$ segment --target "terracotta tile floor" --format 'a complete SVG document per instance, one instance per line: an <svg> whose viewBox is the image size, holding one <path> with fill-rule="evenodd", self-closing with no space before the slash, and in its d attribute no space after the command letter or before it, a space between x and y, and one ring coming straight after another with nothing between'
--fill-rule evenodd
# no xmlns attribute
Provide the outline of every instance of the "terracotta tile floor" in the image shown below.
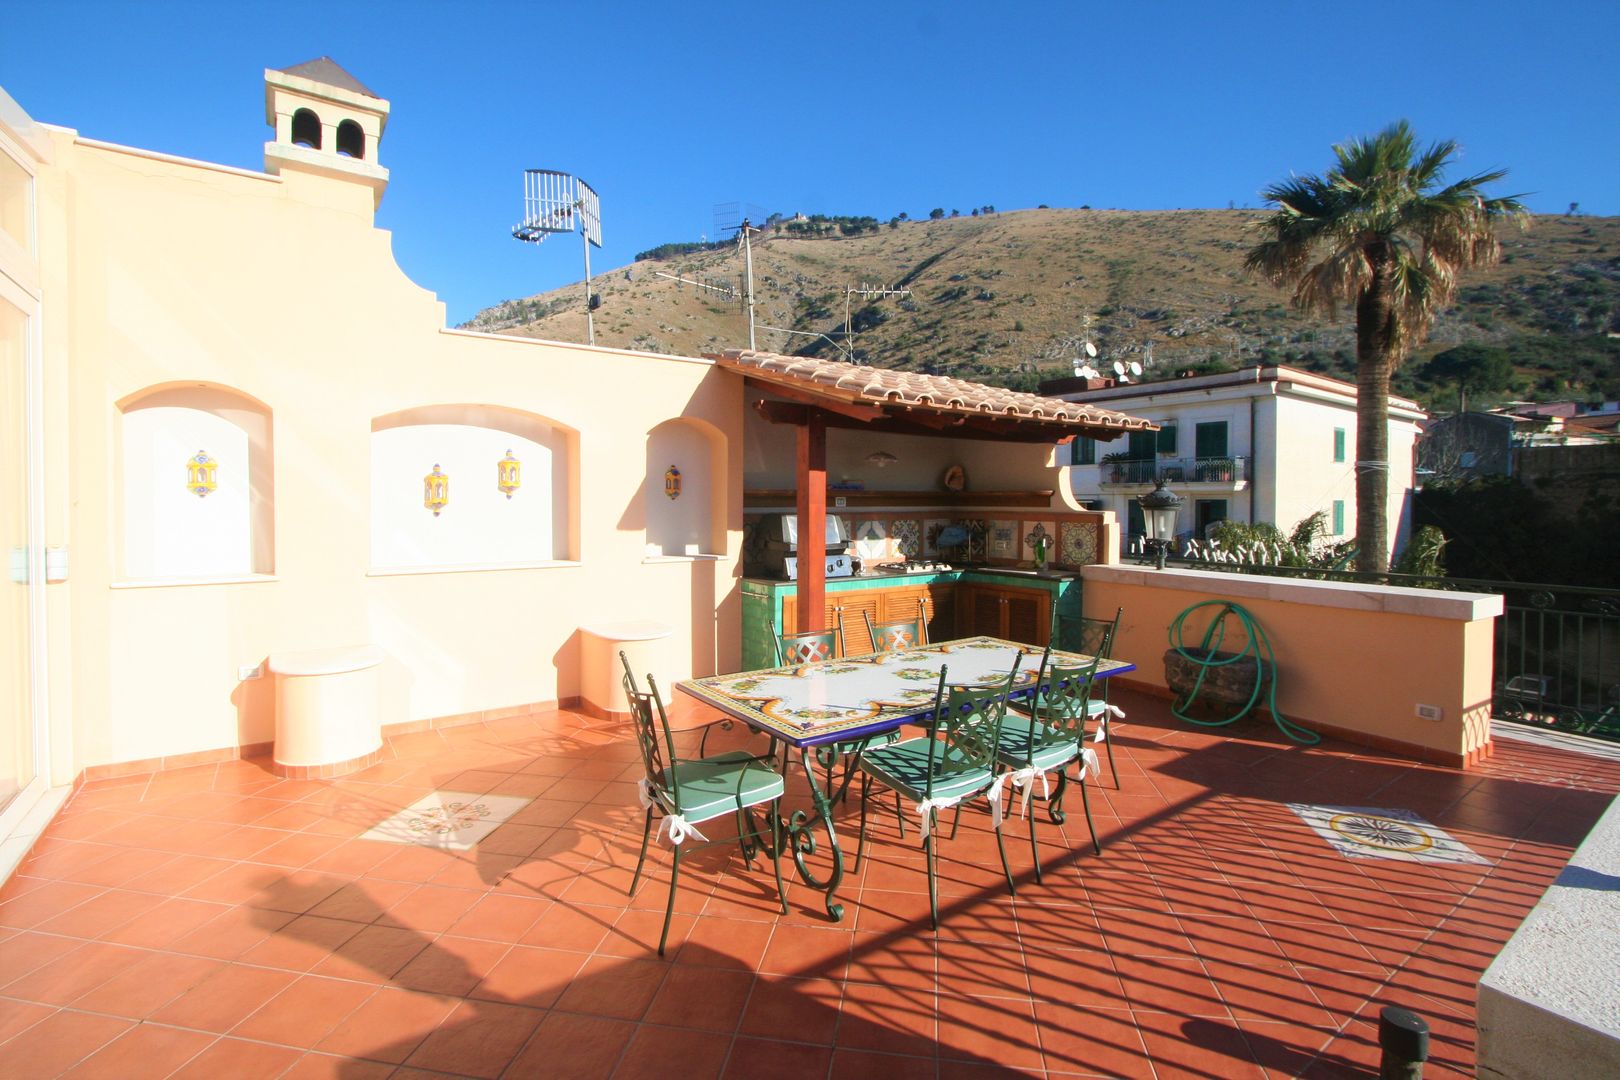
<svg viewBox="0 0 1620 1080"><path fill-rule="evenodd" d="M1427 1016L1435 1036L1428 1077L1472 1073L1474 982L1620 785L1620 763L1501 738L1489 764L1465 775L1332 745L1306 750L1279 743L1268 725L1229 735L1182 729L1158 701L1117 695L1131 716L1115 738L1122 787L1090 785L1104 856L1091 855L1078 812L1063 830L1041 821L1043 884L1034 882L1025 822L1008 823L1018 896L1007 896L982 811L942 848L942 928L931 932L915 830L903 844L882 813L865 864L845 881L846 920L832 925L808 888L792 886L788 916L776 914L767 862L746 867L732 844L695 855L682 879L668 960L654 954L668 878L667 851L634 901L625 898L639 838L635 752L624 728L559 711L395 739L391 759L344 781L280 781L254 760L88 784L71 802L0 896L0 1077L810 1076L959 1077L996 1074L1239 1077L1377 1075L1376 1011L1396 1002ZM1349 860L1335 853L1283 805L1289 801L1414 809L1489 860L1484 866ZM357 839L374 824L436 788L533 799L473 851L450 852ZM705 718L683 701L676 710L689 724Z"/></svg>

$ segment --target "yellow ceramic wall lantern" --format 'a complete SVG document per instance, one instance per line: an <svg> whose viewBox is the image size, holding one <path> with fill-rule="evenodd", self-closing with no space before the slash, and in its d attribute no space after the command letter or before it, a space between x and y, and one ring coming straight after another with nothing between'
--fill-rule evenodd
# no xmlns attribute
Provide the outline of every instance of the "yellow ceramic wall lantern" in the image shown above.
<svg viewBox="0 0 1620 1080"><path fill-rule="evenodd" d="M509 501L521 485L521 463L509 449L506 453L504 458L497 462L498 474L498 488Z"/></svg>
<svg viewBox="0 0 1620 1080"><path fill-rule="evenodd" d="M424 477L424 506L432 511L436 518L448 503L448 477L436 462L431 472Z"/></svg>
<svg viewBox="0 0 1620 1080"><path fill-rule="evenodd" d="M187 489L201 499L217 489L217 464L205 451L200 451L187 461Z"/></svg>
<svg viewBox="0 0 1620 1080"><path fill-rule="evenodd" d="M681 493L682 478L680 470L672 465L666 471L664 475L665 493L672 500L678 498Z"/></svg>

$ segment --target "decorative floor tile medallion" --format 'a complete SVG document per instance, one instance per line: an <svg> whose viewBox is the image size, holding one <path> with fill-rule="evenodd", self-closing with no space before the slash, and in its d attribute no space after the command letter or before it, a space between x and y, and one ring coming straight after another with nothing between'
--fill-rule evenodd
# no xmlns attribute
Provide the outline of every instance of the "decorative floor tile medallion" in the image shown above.
<svg viewBox="0 0 1620 1080"><path fill-rule="evenodd" d="M529 798L490 794L481 795L448 791L436 791L380 822L360 838L403 844L413 844L445 850L469 850L530 802Z"/></svg>
<svg viewBox="0 0 1620 1080"><path fill-rule="evenodd" d="M1340 854L1353 858L1377 858L1432 863L1482 864L1488 861L1411 810L1364 807L1328 806L1289 803L1288 807Z"/></svg>

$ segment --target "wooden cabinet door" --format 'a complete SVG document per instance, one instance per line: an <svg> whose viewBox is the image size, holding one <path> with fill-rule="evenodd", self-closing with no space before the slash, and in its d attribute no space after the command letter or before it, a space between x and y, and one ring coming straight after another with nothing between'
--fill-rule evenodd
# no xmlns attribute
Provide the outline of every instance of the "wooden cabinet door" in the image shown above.
<svg viewBox="0 0 1620 1080"><path fill-rule="evenodd" d="M930 610L930 619L928 629L928 640L932 642L949 640L956 637L955 595L956 587L952 582L930 584L927 588L929 596Z"/></svg>
<svg viewBox="0 0 1620 1080"><path fill-rule="evenodd" d="M957 632L964 637L981 635L1003 637L1003 623L1002 598L1000 590L980 585L957 586Z"/></svg>
<svg viewBox="0 0 1620 1080"><path fill-rule="evenodd" d="M1008 588L1002 591L1002 604L1004 632L1002 636L1011 641L1044 647L1050 641L1051 619L1051 595L1043 590Z"/></svg>
<svg viewBox="0 0 1620 1080"><path fill-rule="evenodd" d="M827 594L826 627L843 627L843 655L849 656L869 653L873 650L863 613L874 621L879 621L882 597L886 590L869 589Z"/></svg>

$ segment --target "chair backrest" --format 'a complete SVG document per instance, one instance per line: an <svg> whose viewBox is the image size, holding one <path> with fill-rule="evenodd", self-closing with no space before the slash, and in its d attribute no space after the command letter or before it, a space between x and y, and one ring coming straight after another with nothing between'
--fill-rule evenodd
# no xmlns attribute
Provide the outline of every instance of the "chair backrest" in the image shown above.
<svg viewBox="0 0 1620 1080"><path fill-rule="evenodd" d="M1076 740L1083 739L1091 693L1096 685L1095 676L1103 657L1094 654L1087 663L1074 665L1052 663L1047 665L1040 681L1043 688L1037 692L1036 707L1031 710L1030 718L1032 744L1037 722Z"/></svg>
<svg viewBox="0 0 1620 1080"><path fill-rule="evenodd" d="M673 768L676 761L673 738L663 704L652 676L647 677L649 691L644 693L639 689L625 653L621 650L619 656L624 669L622 682L630 709L631 717L647 780L656 796L666 796L667 805L678 805L678 789Z"/></svg>
<svg viewBox="0 0 1620 1080"><path fill-rule="evenodd" d="M946 690L948 668L942 668L932 719L935 736L930 745L930 759L925 796L931 797L936 781L962 772L994 769L1007 701L1021 661L1019 656L1006 677L990 687L954 687Z"/></svg>
<svg viewBox="0 0 1620 1080"><path fill-rule="evenodd" d="M926 621L921 610L917 619L895 620L874 623L869 613L863 610L862 614L873 649L877 652L895 652L911 650L927 644Z"/></svg>
<svg viewBox="0 0 1620 1080"><path fill-rule="evenodd" d="M837 627L828 630L777 634L778 658L781 665L821 662L839 658L842 654L842 634Z"/></svg>
<svg viewBox="0 0 1620 1080"><path fill-rule="evenodd" d="M1077 618L1079 640L1072 645L1077 652L1106 659L1110 658L1114 640L1123 611L1123 607L1116 609L1116 613L1112 620L1088 617Z"/></svg>

